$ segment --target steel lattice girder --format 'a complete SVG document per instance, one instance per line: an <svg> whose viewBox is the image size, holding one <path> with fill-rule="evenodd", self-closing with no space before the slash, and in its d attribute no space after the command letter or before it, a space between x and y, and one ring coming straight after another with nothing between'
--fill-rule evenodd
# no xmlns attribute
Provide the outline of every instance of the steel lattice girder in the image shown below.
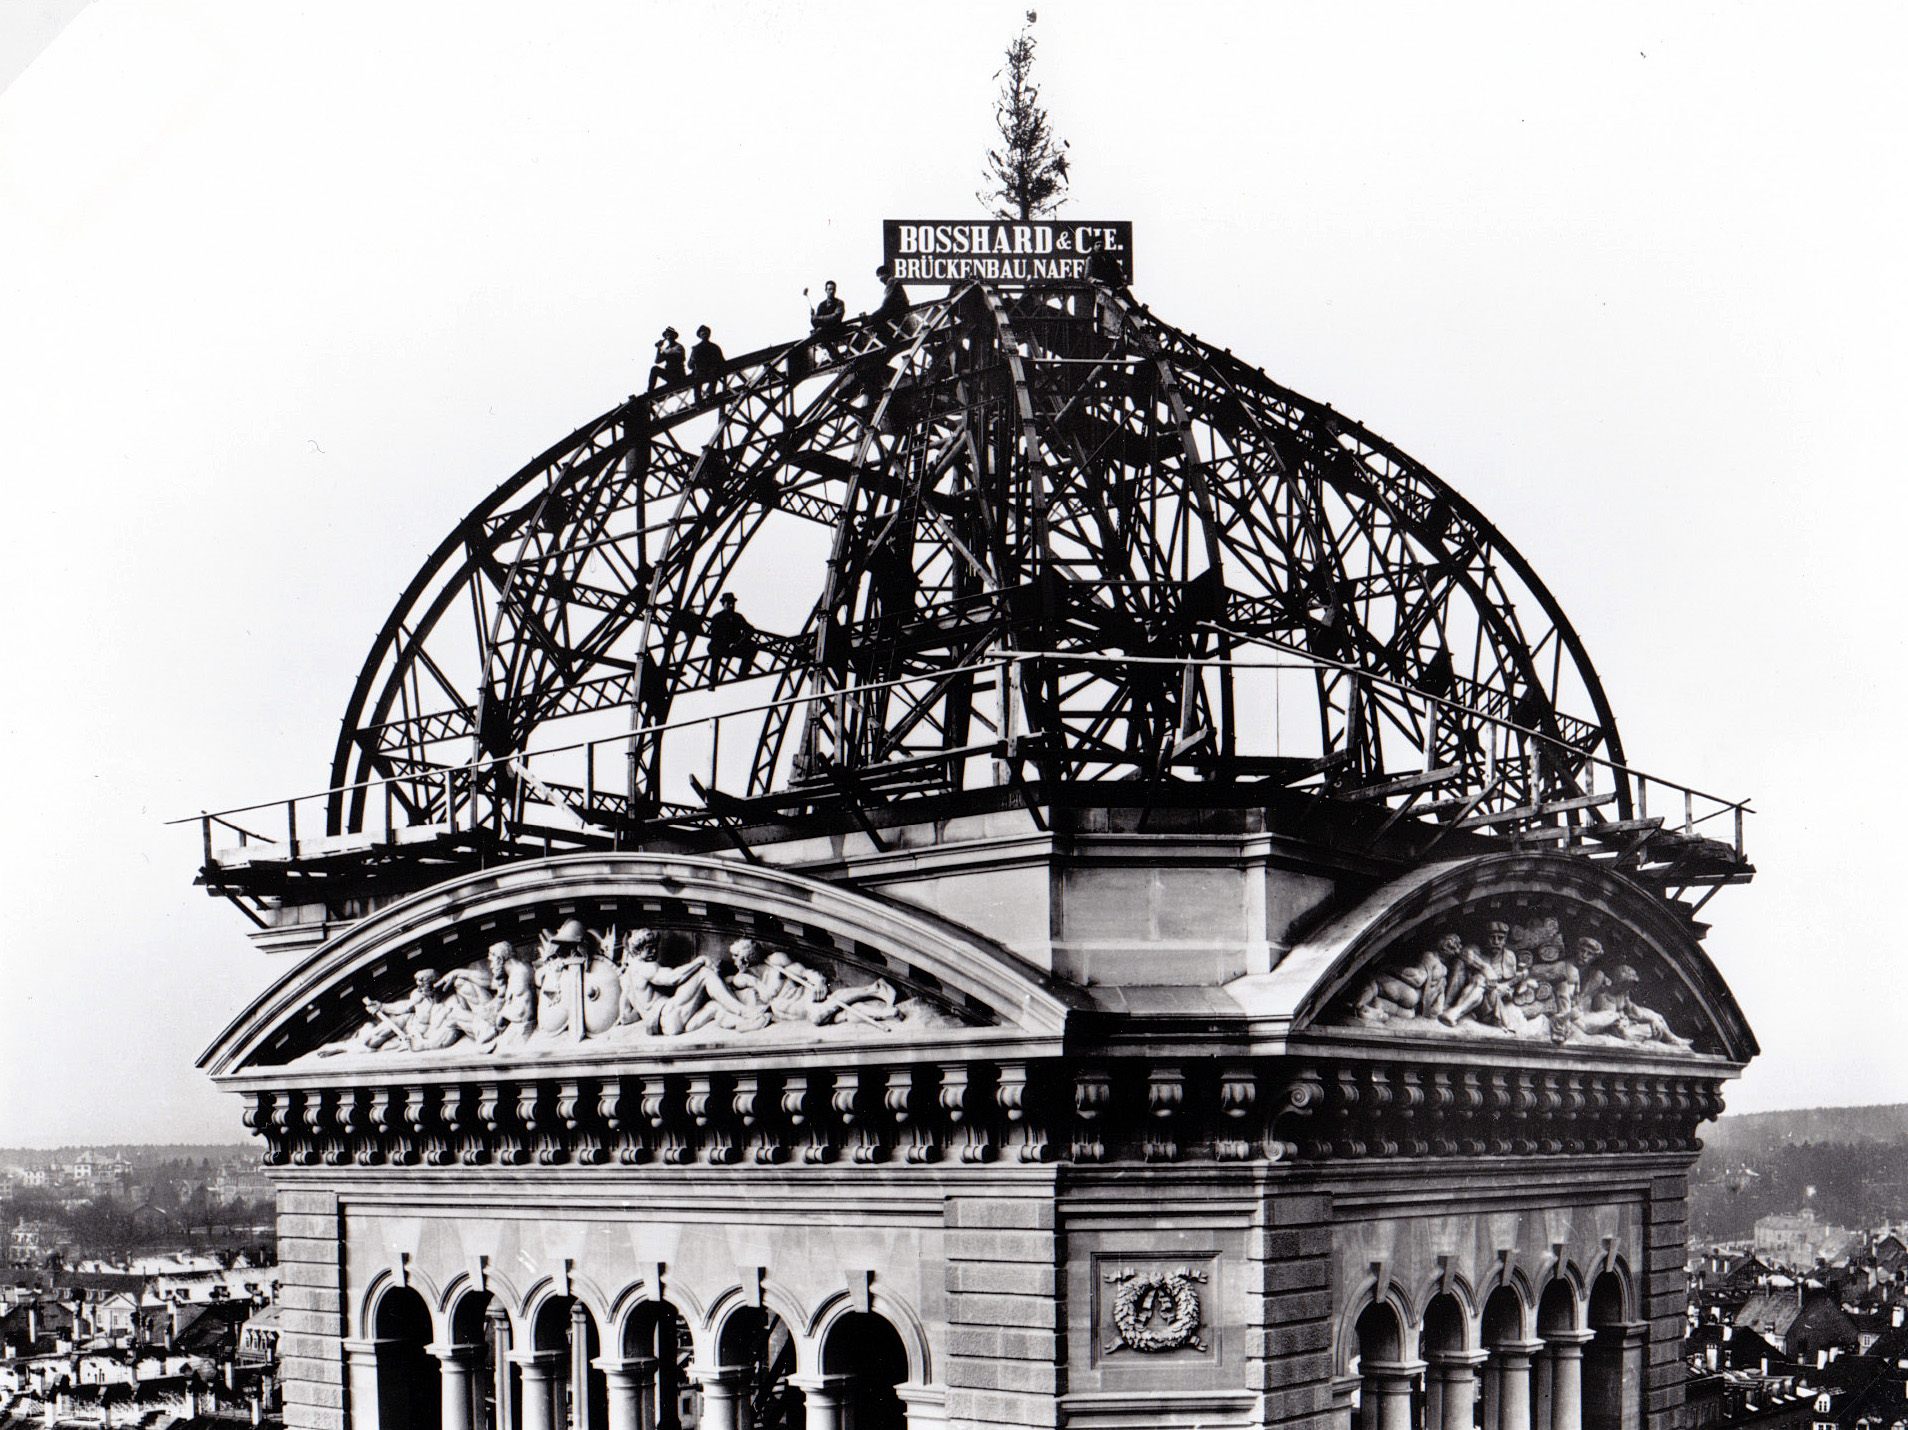
<svg viewBox="0 0 1908 1430"><path fill-rule="evenodd" d="M364 783L524 753L559 741L565 720L626 709L632 726L661 724L681 696L719 685L701 625L753 545L791 520L826 530L831 548L820 596L795 630L764 633L758 672L789 700L762 720L746 794L763 798L792 784L907 768L909 790L995 777L969 757L998 743L1044 780L1086 781L1191 772L1208 781L1247 778L1257 767L1241 752L1266 720L1223 661L1255 651L1289 651L1313 666L1317 762L1331 790L1355 793L1403 770L1449 770L1443 792L1485 814L1577 795L1589 760L1622 763L1614 719L1579 639L1528 564L1470 505L1432 474L1366 430L1102 290L999 292L972 285L917 309L905 337L853 328L835 351L805 341L736 359L710 402L683 388L632 399L540 455L463 520L407 587L353 689L333 769L332 832L360 829L367 813ZM663 804L667 731L632 736L627 791L598 791L591 816L610 824ZM1014 651L1043 656L990 675L974 665ZM403 796L412 812L429 813L421 782ZM1617 782L1620 818L1630 814L1628 782Z"/></svg>

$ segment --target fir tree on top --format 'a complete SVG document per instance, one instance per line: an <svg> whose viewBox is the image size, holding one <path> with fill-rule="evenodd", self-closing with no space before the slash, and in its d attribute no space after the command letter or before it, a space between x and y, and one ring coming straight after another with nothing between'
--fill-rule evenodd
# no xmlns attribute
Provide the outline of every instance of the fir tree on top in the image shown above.
<svg viewBox="0 0 1908 1430"><path fill-rule="evenodd" d="M987 152L987 175L990 185L977 196L1001 218L1026 220L1054 211L1066 191L1068 176L1067 143L1054 135L1045 110L1039 103L1039 88L1030 80L1036 45L1032 30L1038 12L1028 10L1024 28L1006 49L1004 67L996 74L1003 82L995 110L1002 145Z"/></svg>

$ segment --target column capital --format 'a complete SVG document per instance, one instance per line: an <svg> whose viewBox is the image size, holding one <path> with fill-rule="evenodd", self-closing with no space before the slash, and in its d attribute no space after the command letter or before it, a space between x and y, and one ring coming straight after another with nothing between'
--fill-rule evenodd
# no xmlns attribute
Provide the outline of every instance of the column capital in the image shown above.
<svg viewBox="0 0 1908 1430"><path fill-rule="evenodd" d="M1488 1348L1490 1354L1507 1362L1521 1360L1527 1362L1545 1348L1545 1342L1540 1339L1501 1341Z"/></svg>
<svg viewBox="0 0 1908 1430"><path fill-rule="evenodd" d="M465 1361L481 1351L481 1346L468 1343L453 1344L437 1342L430 1342L423 1347L424 1351L441 1361Z"/></svg>
<svg viewBox="0 0 1908 1430"><path fill-rule="evenodd" d="M1588 1329L1572 1329L1568 1330L1545 1332L1543 1336L1544 1343L1554 1351L1579 1352L1582 1347L1595 1339L1596 1331Z"/></svg>
<svg viewBox="0 0 1908 1430"><path fill-rule="evenodd" d="M558 1351L512 1350L505 1354L508 1361L527 1370L551 1370L557 1367L563 1359L562 1353Z"/></svg>
<svg viewBox="0 0 1908 1430"><path fill-rule="evenodd" d="M607 1374L619 1372L630 1373L639 1373L654 1369L658 1363L656 1357L646 1356L629 1357L602 1355L590 1361L592 1367Z"/></svg>
<svg viewBox="0 0 1908 1430"><path fill-rule="evenodd" d="M811 1375L792 1375L787 1378L787 1384L804 1391L816 1390L828 1394L837 1394L852 1382L853 1376L840 1374Z"/></svg>
<svg viewBox="0 0 1908 1430"><path fill-rule="evenodd" d="M1427 1367L1427 1362L1420 1360L1404 1360L1393 1362L1361 1360L1360 1367L1362 1375L1380 1378L1408 1378L1423 1372Z"/></svg>
<svg viewBox="0 0 1908 1430"><path fill-rule="evenodd" d="M1481 1349L1431 1352L1426 1358L1430 1366L1438 1370L1472 1370L1486 1362L1489 1357L1489 1351Z"/></svg>

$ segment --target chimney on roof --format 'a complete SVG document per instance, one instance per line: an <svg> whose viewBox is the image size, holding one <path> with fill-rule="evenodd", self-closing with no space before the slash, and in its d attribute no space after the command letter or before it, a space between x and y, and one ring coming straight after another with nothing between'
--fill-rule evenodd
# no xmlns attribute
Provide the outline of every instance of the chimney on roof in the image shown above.
<svg viewBox="0 0 1908 1430"><path fill-rule="evenodd" d="M1733 1331L1733 1324L1729 1323L1724 1323L1722 1327L1721 1338L1725 1343L1732 1339Z"/></svg>
<svg viewBox="0 0 1908 1430"><path fill-rule="evenodd" d="M1829 1360L1829 1351L1825 1348L1819 1348L1817 1358L1817 1369L1825 1368Z"/></svg>
<svg viewBox="0 0 1908 1430"><path fill-rule="evenodd" d="M1904 1307L1898 1305L1893 1308L1892 1312L1891 1323L1894 1328L1899 1328L1903 1326L1904 1320Z"/></svg>

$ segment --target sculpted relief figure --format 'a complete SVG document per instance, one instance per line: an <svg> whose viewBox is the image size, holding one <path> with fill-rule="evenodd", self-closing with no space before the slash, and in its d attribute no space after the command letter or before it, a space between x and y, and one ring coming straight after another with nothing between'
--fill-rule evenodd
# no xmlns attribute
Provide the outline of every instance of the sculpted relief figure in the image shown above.
<svg viewBox="0 0 1908 1430"><path fill-rule="evenodd" d="M776 1022L805 1022L820 1026L842 1019L888 1030L900 1017L895 988L879 977L872 984L831 990L828 978L779 951L764 952L753 939L741 939L732 946L731 954L737 969L736 984L749 990Z"/></svg>
<svg viewBox="0 0 1908 1430"><path fill-rule="evenodd" d="M371 1019L353 1037L325 1045L316 1051L320 1057L352 1052L370 1052L389 1047L405 1051L425 1051L447 1047L464 1037L487 1047L494 1038L494 1027L453 996L433 969L423 968L414 974L414 987L406 997L387 1003L366 997L362 1002Z"/></svg>
<svg viewBox="0 0 1908 1430"><path fill-rule="evenodd" d="M1488 921L1483 945L1468 943L1459 931L1448 930L1416 957L1392 960L1364 980L1351 1000L1350 1017L1365 1024L1408 1024L1411 1032L1506 1036L1529 1041L1620 1043L1692 1050L1692 1040L1675 1033L1664 1015L1636 1001L1635 990L1643 979L1634 963L1610 960L1600 939L1586 935L1570 942L1556 917L1548 916L1515 928L1503 919Z"/></svg>

